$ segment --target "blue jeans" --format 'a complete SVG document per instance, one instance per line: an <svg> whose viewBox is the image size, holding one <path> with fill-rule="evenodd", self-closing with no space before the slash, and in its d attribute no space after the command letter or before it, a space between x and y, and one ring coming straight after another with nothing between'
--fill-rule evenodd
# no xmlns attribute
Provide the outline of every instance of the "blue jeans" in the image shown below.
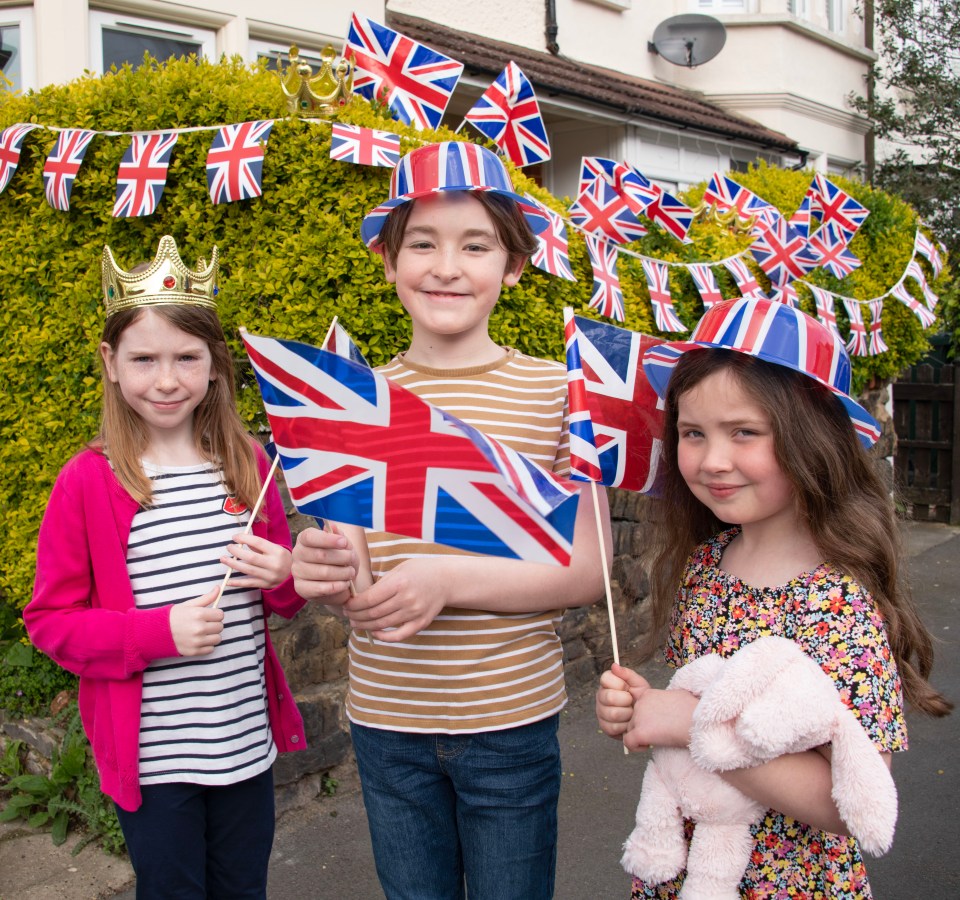
<svg viewBox="0 0 960 900"><path fill-rule="evenodd" d="M136 877L136 900L265 900L268 866L273 841L275 819L272 769L264 773L233 785L221 786L175 783L142 786L142 806L133 813L116 807Z"/></svg>
<svg viewBox="0 0 960 900"><path fill-rule="evenodd" d="M539 722L506 730L461 735L401 733L351 724L351 729L379 879L388 900L463 900L467 890L470 900L548 900L553 896L557 838L557 811L561 774L558 734L558 714Z"/></svg>

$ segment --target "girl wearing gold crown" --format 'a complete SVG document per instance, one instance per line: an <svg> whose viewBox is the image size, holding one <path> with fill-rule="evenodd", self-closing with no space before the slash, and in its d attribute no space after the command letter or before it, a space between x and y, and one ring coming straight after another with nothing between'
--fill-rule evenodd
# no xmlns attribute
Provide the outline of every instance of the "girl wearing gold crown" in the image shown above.
<svg viewBox="0 0 960 900"><path fill-rule="evenodd" d="M264 898L274 827L272 764L278 752L305 748L303 725L271 643L265 620L274 612L290 618L303 604L291 581L290 535L276 484L267 485L263 513L247 528L269 466L266 456L246 432L236 410L233 365L215 307L217 258L191 272L181 261L173 238L164 236L153 263L127 273L117 267L109 248L104 248L102 270L107 317L100 347L104 390L101 431L95 440L66 464L56 482L39 532L36 587L23 616L33 644L80 677L79 707L105 793L114 800L137 878L137 898Z"/></svg>

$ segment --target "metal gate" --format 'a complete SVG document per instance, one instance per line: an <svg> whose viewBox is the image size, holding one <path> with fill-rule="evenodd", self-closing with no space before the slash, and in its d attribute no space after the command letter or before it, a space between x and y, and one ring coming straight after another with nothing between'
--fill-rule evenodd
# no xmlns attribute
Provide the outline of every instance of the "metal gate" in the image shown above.
<svg viewBox="0 0 960 900"><path fill-rule="evenodd" d="M956 369L955 365L934 363L914 366L902 373L899 380L893 384L893 408L897 445L895 460L895 475L899 500L906 506L906 516L912 519L960 524L960 398L955 381Z"/></svg>

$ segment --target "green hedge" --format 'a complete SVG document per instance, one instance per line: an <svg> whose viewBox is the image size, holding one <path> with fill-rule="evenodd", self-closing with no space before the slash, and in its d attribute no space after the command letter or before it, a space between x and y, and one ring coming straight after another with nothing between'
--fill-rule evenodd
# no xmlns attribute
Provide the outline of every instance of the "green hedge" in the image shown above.
<svg viewBox="0 0 960 900"><path fill-rule="evenodd" d="M329 123L286 118L276 74L233 59L216 63L181 61L125 69L20 96L0 95L0 128L20 121L117 132L216 125L278 116L266 150L262 199L213 206L206 187L205 160L213 132L182 133L174 150L166 189L155 216L114 220L115 173L129 138L95 136L73 188L70 212L56 212L45 202L41 172L56 135L39 129L26 136L20 167L0 199L0 297L0 331L6 342L0 366L0 469L2 514L0 608L17 611L28 601L33 577L35 538L46 498L61 465L96 432L100 391L95 351L103 321L98 258L107 243L122 266L152 257L161 235L171 233L190 266L216 243L221 251L221 314L238 358L244 359L236 329L319 342L335 313L374 365L385 361L408 341L408 323L378 260L359 241L360 219L386 195L389 171L329 161ZM566 304L584 312L592 288L584 242L571 234L571 258L578 283L551 277L531 267L518 286L506 292L491 322L494 339L535 354L562 359L562 309ZM912 246L916 215L896 198L837 179L873 211L852 246L866 261L844 292L863 296L881 293L898 278ZM922 355L927 343L918 322L900 303L890 301L884 311L884 333L892 352L880 358L854 361L858 386L873 378L887 378ZM751 241L712 222L696 223L693 244L684 246L656 231L631 249L666 260L717 260L746 247ZM797 208L811 174L760 168L737 178L788 213ZM629 329L655 332L640 261L622 255L620 265ZM404 151L424 140L453 138L451 132L418 133L390 121L368 103L357 101L341 113L344 120L401 133ZM671 270L679 315L690 326L703 310L685 270ZM241 413L252 426L264 418L250 372L241 364ZM562 212L566 206L517 171L515 183ZM726 272L716 269L726 295L737 294ZM702 187L686 198L695 204Z"/></svg>

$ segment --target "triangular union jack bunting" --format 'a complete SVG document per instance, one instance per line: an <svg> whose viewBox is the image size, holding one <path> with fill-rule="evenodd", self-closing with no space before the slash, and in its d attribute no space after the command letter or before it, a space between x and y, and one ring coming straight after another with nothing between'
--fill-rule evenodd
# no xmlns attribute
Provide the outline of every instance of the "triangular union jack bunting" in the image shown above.
<svg viewBox="0 0 960 900"><path fill-rule="evenodd" d="M396 167L400 154L400 137L394 133L357 126L344 123L334 122L331 127L331 139L330 158L336 160L355 164L391 168Z"/></svg>
<svg viewBox="0 0 960 900"><path fill-rule="evenodd" d="M861 307L859 301L842 298L843 305L847 313L850 329L850 337L846 345L848 352L851 356L869 356L869 349L867 335Z"/></svg>
<svg viewBox="0 0 960 900"><path fill-rule="evenodd" d="M807 286L811 292L814 298L816 310L816 315L820 322L831 330L837 337L841 337L837 323L834 305L834 294L824 289L814 285L808 284Z"/></svg>
<svg viewBox="0 0 960 900"><path fill-rule="evenodd" d="M671 297L669 285L669 269L667 265L647 258L642 258L641 263L647 282L651 302L655 316L656 325L660 331L673 332L683 332L688 330L676 314Z"/></svg>
<svg viewBox="0 0 960 900"><path fill-rule="evenodd" d="M577 280L573 273L569 258L569 247L566 226L563 218L531 195L525 194L526 198L541 210L549 221L549 227L536 236L538 248L531 258L531 263L536 267L550 274L572 281Z"/></svg>
<svg viewBox="0 0 960 900"><path fill-rule="evenodd" d="M353 13L344 47L344 58L354 60L355 68L353 91L367 99L385 102L396 119L421 129L438 127L450 98L464 68L463 64L363 16Z"/></svg>
<svg viewBox="0 0 960 900"><path fill-rule="evenodd" d="M257 379L291 497L301 513L492 555L558 565L569 564L578 497L557 478L518 453L432 405L368 367L309 345L242 333Z"/></svg>
<svg viewBox="0 0 960 900"><path fill-rule="evenodd" d="M918 260L915 257L910 260L905 270L905 277L909 277L915 280L920 287L924 297L924 301L930 310L934 310L939 302L939 297L932 289L929 284Z"/></svg>
<svg viewBox="0 0 960 900"><path fill-rule="evenodd" d="M883 340L881 319L883 304L883 298L877 298L867 302L870 309L871 317L869 345L869 355L878 355L888 351L888 347Z"/></svg>
<svg viewBox="0 0 960 900"><path fill-rule="evenodd" d="M176 131L158 134L134 135L118 168L116 197L113 213L113 217L132 217L150 215L155 211L164 191L172 150L178 139Z"/></svg>
<svg viewBox="0 0 960 900"><path fill-rule="evenodd" d="M642 359L647 348L663 342L659 339L573 314L568 308L564 313L570 407L571 467L574 478L596 481L605 485L645 493L654 487L660 455L663 415L659 398L644 374Z"/></svg>
<svg viewBox="0 0 960 900"><path fill-rule="evenodd" d="M32 124L20 123L5 128L0 135L0 193L4 190L12 178L19 164L21 153L22 142L27 133L39 126Z"/></svg>
<svg viewBox="0 0 960 900"><path fill-rule="evenodd" d="M739 291L744 299L761 299L767 297L745 262L741 257L731 257L720 262L732 275Z"/></svg>
<svg viewBox="0 0 960 900"><path fill-rule="evenodd" d="M515 166L522 167L546 161L551 157L550 145L532 84L515 62L511 61L465 116L465 120L497 145L503 153Z"/></svg>
<svg viewBox="0 0 960 900"><path fill-rule="evenodd" d="M207 179L211 200L215 203L235 202L240 200L256 198L262 196L262 170L265 144L269 137L274 120L260 120L223 126L219 129L209 149L206 163Z"/></svg>
<svg viewBox="0 0 960 900"><path fill-rule="evenodd" d="M617 249L616 245L597 235L585 234L584 238L593 271L593 292L588 305L597 310L601 315L620 321L624 321L624 301L617 271Z"/></svg>
<svg viewBox="0 0 960 900"><path fill-rule="evenodd" d="M716 304L723 301L723 297L710 264L704 263L690 263L686 265L702 301L706 311Z"/></svg>
<svg viewBox="0 0 960 900"><path fill-rule="evenodd" d="M71 194L74 181L81 165L86 151L96 132L82 129L66 129L60 133L44 165L43 176L46 199L50 206L61 211L69 211Z"/></svg>

